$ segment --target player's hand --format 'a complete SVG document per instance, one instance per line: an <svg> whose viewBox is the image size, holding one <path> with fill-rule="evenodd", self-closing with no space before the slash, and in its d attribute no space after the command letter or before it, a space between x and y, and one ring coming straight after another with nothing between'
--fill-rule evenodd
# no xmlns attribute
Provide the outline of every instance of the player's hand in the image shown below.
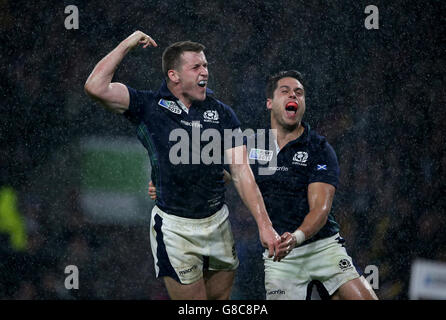
<svg viewBox="0 0 446 320"><path fill-rule="evenodd" d="M149 196L152 200L156 200L156 190L155 186L154 186L152 181L149 182L149 187L148 192Z"/></svg>
<svg viewBox="0 0 446 320"><path fill-rule="evenodd" d="M136 31L132 34L125 40L127 45L129 49L133 49L140 44L142 44L144 49L148 46L150 46L157 47L157 43L149 36L141 31Z"/></svg>
<svg viewBox="0 0 446 320"><path fill-rule="evenodd" d="M279 252L280 237L277 233L272 226L270 226L260 229L259 228L260 239L263 246L268 249L269 254L268 257L270 258L274 256L274 261L276 261L278 250Z"/></svg>
<svg viewBox="0 0 446 320"><path fill-rule="evenodd" d="M281 241L278 248L279 249L277 254L278 258L277 261L279 261L289 254L293 248L295 248L297 243L295 235L289 232L286 232L280 237Z"/></svg>

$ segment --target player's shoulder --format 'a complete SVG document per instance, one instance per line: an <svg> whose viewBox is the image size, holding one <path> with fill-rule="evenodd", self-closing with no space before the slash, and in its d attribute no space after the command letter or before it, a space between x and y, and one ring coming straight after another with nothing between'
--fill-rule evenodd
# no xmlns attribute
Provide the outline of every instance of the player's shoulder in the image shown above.
<svg viewBox="0 0 446 320"><path fill-rule="evenodd" d="M318 144L322 144L326 142L327 141L326 137L318 133L316 130L312 129L309 132L309 139L310 143L318 145Z"/></svg>
<svg viewBox="0 0 446 320"><path fill-rule="evenodd" d="M230 106L218 99L212 94L208 94L202 106L206 110L205 113L208 113L214 117L214 119L219 119L223 124L228 125L232 127L239 127L240 123L234 111Z"/></svg>
<svg viewBox="0 0 446 320"><path fill-rule="evenodd" d="M331 148L331 146L328 141L326 137L318 132L318 131L312 128L308 125L308 132L309 130L308 137L309 145L314 148L316 149Z"/></svg>
<svg viewBox="0 0 446 320"><path fill-rule="evenodd" d="M137 89L128 85L124 85L126 86L130 96L137 97L137 96L143 98L156 98L154 97L158 94L157 93L151 90L145 89Z"/></svg>
<svg viewBox="0 0 446 320"><path fill-rule="evenodd" d="M212 94L211 95L207 95L205 102L205 103L207 106L211 106L219 109L225 112L233 112L233 109L227 104L218 99Z"/></svg>
<svg viewBox="0 0 446 320"><path fill-rule="evenodd" d="M203 103L203 105L208 106L212 106L216 108L218 108L222 110L231 110L232 112L232 108L227 104L223 102L219 99L216 96L213 90L209 88L206 88L206 98Z"/></svg>
<svg viewBox="0 0 446 320"><path fill-rule="evenodd" d="M332 161L337 162L337 157L336 153L334 149L330 144L325 136L320 134L315 130L309 134L309 140L311 141L309 144L309 152L315 157L312 157L313 160L320 159L318 160L325 159L325 161Z"/></svg>

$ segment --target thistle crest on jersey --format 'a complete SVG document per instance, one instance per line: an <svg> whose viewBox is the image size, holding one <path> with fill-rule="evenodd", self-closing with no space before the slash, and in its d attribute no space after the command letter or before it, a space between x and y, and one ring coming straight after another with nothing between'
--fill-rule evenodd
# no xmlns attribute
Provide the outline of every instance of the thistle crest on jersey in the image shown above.
<svg viewBox="0 0 446 320"><path fill-rule="evenodd" d="M295 153L293 157L293 164L296 164L306 166L306 163L308 159L308 154L307 152L299 151Z"/></svg>
<svg viewBox="0 0 446 320"><path fill-rule="evenodd" d="M208 110L203 113L204 120L205 122L209 122L218 123L219 117L219 115L217 111L215 110Z"/></svg>

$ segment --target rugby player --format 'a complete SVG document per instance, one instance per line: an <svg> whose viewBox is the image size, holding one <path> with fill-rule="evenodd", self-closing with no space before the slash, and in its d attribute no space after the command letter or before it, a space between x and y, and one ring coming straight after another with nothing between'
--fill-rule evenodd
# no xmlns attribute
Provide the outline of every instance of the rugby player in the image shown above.
<svg viewBox="0 0 446 320"><path fill-rule="evenodd" d="M266 145L275 145L272 151L277 166L271 168L274 174L259 174L261 166L268 170L269 164L256 159L256 153L248 150L256 180L264 198L266 206L274 227L281 236L279 263L264 254L266 298L271 300L280 299L310 299L312 287L316 286L322 298L350 300L377 299L376 295L368 282L358 272L345 248L345 240L339 235L339 226L331 213L332 204L339 177L339 166L335 152L326 139L318 134L306 123L302 121L306 109L305 91L301 74L293 70L278 73L269 77L266 88L266 106L270 113L271 130L273 129L273 144L268 143L269 135L265 135ZM259 137L254 135L253 139L258 141Z"/></svg>
<svg viewBox="0 0 446 320"><path fill-rule="evenodd" d="M251 167L263 197L274 228L282 235L277 258L273 260L266 252L263 256L265 267L265 281L266 299L271 300L291 299L296 300L310 299L315 286L321 299L366 300L375 300L377 297L367 280L359 274L345 248L345 240L339 235L339 226L331 213L332 204L339 177L339 168L336 154L325 138L319 135L306 123L302 121L306 108L302 76L299 72L292 70L280 72L268 78L266 92L266 107L270 112L271 136L269 131L248 137L246 141ZM149 194L152 199L156 199L156 187L150 182ZM262 174L260 169L271 170L268 174ZM230 179L230 174L225 171L226 179ZM274 146L270 151L266 146ZM270 165L274 156L274 166Z"/></svg>
<svg viewBox="0 0 446 320"><path fill-rule="evenodd" d="M225 129L237 130L241 126L232 109L212 96L212 91L207 88L209 73L203 45L189 41L174 43L165 50L162 57L162 67L165 80L158 91L135 90L129 86L112 81L115 70L127 53L139 45L157 47L156 43L149 35L138 30L124 40L97 64L85 83L86 94L111 111L125 116L137 126L137 136L149 153L152 169L152 179L157 190L157 199L151 215L151 247L155 263L156 276L163 278L170 297L174 299L229 299L236 269L239 263L228 218L228 209L224 201L223 159L218 163L171 163L170 151L175 142L170 139L172 130L181 129L190 135L196 126L203 130L210 128L218 130L223 141ZM231 159L230 172L237 190L256 221L261 242L269 252L269 257L275 259L280 255L278 247L280 238L273 228L247 159L246 145L230 145L221 155Z"/></svg>

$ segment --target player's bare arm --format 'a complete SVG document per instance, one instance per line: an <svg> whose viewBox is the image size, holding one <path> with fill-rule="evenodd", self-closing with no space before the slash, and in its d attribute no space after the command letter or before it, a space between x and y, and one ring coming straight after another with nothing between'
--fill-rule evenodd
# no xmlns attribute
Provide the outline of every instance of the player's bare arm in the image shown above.
<svg viewBox="0 0 446 320"><path fill-rule="evenodd" d="M149 183L148 193L149 197L153 200L156 200L156 188L151 180Z"/></svg>
<svg viewBox="0 0 446 320"><path fill-rule="evenodd" d="M308 186L308 194L309 212L305 217L303 222L296 231L301 234L303 234L301 239L296 238L296 233L285 232L281 237L281 242L279 246L279 259L280 259L287 255L290 251L292 249L313 236L324 226L327 220L329 212L330 212L335 192L335 187L329 184L320 182L312 183Z"/></svg>
<svg viewBox="0 0 446 320"><path fill-rule="evenodd" d="M111 82L117 67L128 52L141 44L145 48L149 46L157 47L156 43L151 37L140 31L136 31L124 40L97 64L88 78L84 87L86 93L93 99L99 102L107 109L116 113L124 113L128 108L130 100L128 90L124 84L116 82Z"/></svg>
<svg viewBox="0 0 446 320"><path fill-rule="evenodd" d="M244 203L250 211L256 221L259 231L260 239L263 246L269 250L269 257L276 257L280 240L280 238L274 229L266 210L262 195L257 185L248 161L246 147L245 145L226 150L226 155L228 159L232 159L230 166L231 176L235 187Z"/></svg>

